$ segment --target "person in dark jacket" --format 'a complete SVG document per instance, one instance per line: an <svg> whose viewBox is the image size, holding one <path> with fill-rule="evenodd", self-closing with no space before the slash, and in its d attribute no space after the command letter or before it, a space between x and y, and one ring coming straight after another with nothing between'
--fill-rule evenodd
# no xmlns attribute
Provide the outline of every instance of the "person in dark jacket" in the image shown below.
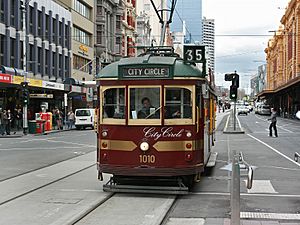
<svg viewBox="0 0 300 225"><path fill-rule="evenodd" d="M272 128L274 129L275 137L278 137L277 129L276 124L277 120L276 116L277 118L277 112L275 108L272 108L271 113L271 118L267 120L270 120L271 122L270 126L269 127L269 136L272 137Z"/></svg>

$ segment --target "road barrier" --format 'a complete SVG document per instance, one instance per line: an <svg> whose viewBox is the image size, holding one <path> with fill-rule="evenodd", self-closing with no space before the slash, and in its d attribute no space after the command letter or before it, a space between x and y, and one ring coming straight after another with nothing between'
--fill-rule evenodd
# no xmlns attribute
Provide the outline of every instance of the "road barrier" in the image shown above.
<svg viewBox="0 0 300 225"><path fill-rule="evenodd" d="M233 150L232 166L231 183L231 225L240 225L240 169L243 168L247 169L247 189L251 189L252 188L253 178L253 170L252 168L244 159L242 152L241 151L238 155L235 150L234 152Z"/></svg>

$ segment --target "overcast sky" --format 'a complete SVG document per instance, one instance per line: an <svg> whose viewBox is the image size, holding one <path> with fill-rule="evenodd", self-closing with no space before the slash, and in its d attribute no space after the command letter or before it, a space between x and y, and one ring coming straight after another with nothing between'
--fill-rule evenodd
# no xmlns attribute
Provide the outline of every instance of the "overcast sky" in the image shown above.
<svg viewBox="0 0 300 225"><path fill-rule="evenodd" d="M273 35L272 31L277 30L280 24L280 21L290 0L203 0L203 17L215 19L215 33L216 37L215 41L216 73L216 81L217 85L229 86L229 82L224 82L224 74L236 70L240 77L241 84L240 87L245 88L248 86L251 75L256 73L257 67L265 61L265 55L264 50L267 46L267 42ZM244 35L246 36L225 36L223 35ZM264 35L266 36L248 36L245 35Z"/></svg>

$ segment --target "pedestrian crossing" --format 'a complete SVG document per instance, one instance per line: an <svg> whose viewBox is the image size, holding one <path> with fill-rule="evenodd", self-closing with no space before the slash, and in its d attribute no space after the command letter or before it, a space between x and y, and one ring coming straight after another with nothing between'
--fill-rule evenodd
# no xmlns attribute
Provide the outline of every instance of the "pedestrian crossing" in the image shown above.
<svg viewBox="0 0 300 225"><path fill-rule="evenodd" d="M247 192L250 193L264 193L273 194L278 193L274 188L270 180L253 180L252 187L251 189L247 189ZM248 181L244 180L245 184Z"/></svg>

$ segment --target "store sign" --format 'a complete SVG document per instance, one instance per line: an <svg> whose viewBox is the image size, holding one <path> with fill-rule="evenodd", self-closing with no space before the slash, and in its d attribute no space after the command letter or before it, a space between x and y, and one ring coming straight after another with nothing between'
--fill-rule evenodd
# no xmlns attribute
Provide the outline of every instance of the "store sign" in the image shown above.
<svg viewBox="0 0 300 225"><path fill-rule="evenodd" d="M149 67L147 68L122 68L122 74L123 78L168 78L170 75L170 67Z"/></svg>
<svg viewBox="0 0 300 225"><path fill-rule="evenodd" d="M79 48L79 49L78 53L82 54L84 56L88 56L87 52L88 54L88 47L84 45L80 45Z"/></svg>
<svg viewBox="0 0 300 225"><path fill-rule="evenodd" d="M53 94L30 94L30 98L37 98L52 99L53 98Z"/></svg>
<svg viewBox="0 0 300 225"><path fill-rule="evenodd" d="M79 86L71 86L71 88L72 92L81 93L82 92L82 88Z"/></svg>
<svg viewBox="0 0 300 225"><path fill-rule="evenodd" d="M64 90L64 84L52 82L46 81L42 81L42 87L44 88L51 89L60 90Z"/></svg>
<svg viewBox="0 0 300 225"><path fill-rule="evenodd" d="M29 86L36 87L42 87L42 80L35 79L31 78L27 78L26 81L27 81ZM13 78L12 83L15 84L22 84L20 83L24 82L24 77L20 76L13 76Z"/></svg>
<svg viewBox="0 0 300 225"><path fill-rule="evenodd" d="M3 83L12 83L12 76L7 74L0 74L0 82Z"/></svg>

